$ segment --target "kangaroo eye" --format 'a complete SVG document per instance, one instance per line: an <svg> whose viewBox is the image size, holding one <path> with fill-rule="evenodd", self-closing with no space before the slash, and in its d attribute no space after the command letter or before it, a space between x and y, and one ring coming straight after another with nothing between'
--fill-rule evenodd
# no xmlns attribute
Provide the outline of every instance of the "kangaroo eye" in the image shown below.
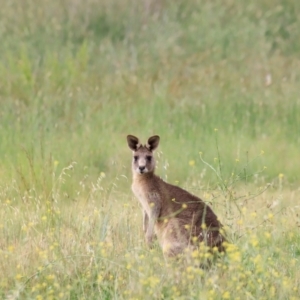
<svg viewBox="0 0 300 300"><path fill-rule="evenodd" d="M146 158L150 163L152 159L152 156L146 156Z"/></svg>
<svg viewBox="0 0 300 300"><path fill-rule="evenodd" d="M134 161L137 161L138 160L138 156L134 156Z"/></svg>

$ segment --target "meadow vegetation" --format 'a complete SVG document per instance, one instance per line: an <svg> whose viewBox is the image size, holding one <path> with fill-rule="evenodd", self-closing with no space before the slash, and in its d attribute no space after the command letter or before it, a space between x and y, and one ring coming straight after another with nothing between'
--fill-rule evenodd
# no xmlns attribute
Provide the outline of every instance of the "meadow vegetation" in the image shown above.
<svg viewBox="0 0 300 300"><path fill-rule="evenodd" d="M292 0L256 0L252 1L160 0L38 0L8 1L0 0L0 156L0 299L298 299L300 292L300 205L299 196L300 100L299 96L300 76L300 2ZM192 259L181 264L165 261L158 245L153 249L147 249L143 239L141 210L131 191L131 154L126 143L127 133L147 138L153 134L161 135L157 173L170 182L178 184L210 203L224 225L228 236L227 254L223 256L207 271L194 266L210 254L203 248L193 254Z"/></svg>

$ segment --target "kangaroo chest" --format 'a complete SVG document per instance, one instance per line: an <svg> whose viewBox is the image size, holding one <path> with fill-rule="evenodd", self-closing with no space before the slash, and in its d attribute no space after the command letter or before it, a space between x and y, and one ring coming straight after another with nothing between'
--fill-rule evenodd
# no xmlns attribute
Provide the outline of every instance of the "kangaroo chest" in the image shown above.
<svg viewBox="0 0 300 300"><path fill-rule="evenodd" d="M159 194L156 192L152 190L150 191L142 186L133 183L132 186L132 190L136 197L137 197L143 208L147 213L149 216L150 214L151 206L156 204L154 203L158 201L159 201Z"/></svg>

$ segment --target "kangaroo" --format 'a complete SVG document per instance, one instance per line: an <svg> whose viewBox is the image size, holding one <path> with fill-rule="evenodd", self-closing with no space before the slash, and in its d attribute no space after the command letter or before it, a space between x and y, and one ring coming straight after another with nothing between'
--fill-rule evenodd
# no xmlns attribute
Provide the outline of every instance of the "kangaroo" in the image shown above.
<svg viewBox="0 0 300 300"><path fill-rule="evenodd" d="M188 248L196 248L199 243L203 242L212 249L213 247L217 247L219 252L224 251L223 243L225 240L220 231L222 226L212 209L199 198L179 187L166 182L154 174L155 168L155 159L152 152L158 147L160 139L158 135L150 137L145 145L141 144L138 138L132 135L127 135L127 141L129 148L133 151L132 170L133 176L132 191L141 203L143 211L143 228L145 235L146 243L151 247L155 234L166 257L173 257L184 252Z"/></svg>

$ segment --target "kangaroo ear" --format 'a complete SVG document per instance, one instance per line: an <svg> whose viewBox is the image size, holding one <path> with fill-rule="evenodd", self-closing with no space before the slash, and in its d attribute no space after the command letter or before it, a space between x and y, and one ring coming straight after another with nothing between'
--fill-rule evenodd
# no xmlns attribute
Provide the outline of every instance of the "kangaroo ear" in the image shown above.
<svg viewBox="0 0 300 300"><path fill-rule="evenodd" d="M158 135L154 135L156 136L153 136L149 138L146 146L150 151L153 151L157 148L159 144L160 138Z"/></svg>
<svg viewBox="0 0 300 300"><path fill-rule="evenodd" d="M135 151L139 148L141 144L139 143L139 139L136 137L132 135L128 135L127 137L127 141L128 145L131 150Z"/></svg>

